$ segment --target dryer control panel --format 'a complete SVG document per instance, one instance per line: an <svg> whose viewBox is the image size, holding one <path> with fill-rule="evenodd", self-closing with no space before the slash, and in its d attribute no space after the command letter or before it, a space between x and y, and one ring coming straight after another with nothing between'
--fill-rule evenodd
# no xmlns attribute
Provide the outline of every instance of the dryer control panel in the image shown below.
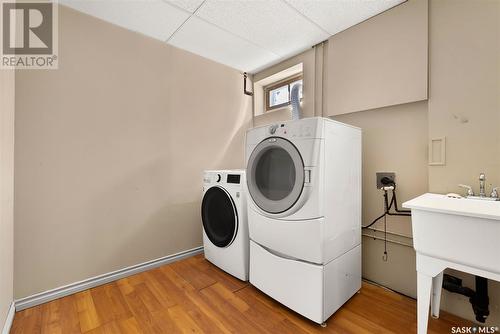
<svg viewBox="0 0 500 334"><path fill-rule="evenodd" d="M287 137L291 138L302 137L314 137L315 132L314 124L302 123L281 123L273 124L268 127L268 134L274 136L278 136L287 138Z"/></svg>
<svg viewBox="0 0 500 334"><path fill-rule="evenodd" d="M304 118L299 120L278 122L254 128L247 131L246 142L247 147L255 145L259 143L266 138L275 136L285 138L289 140L312 139L319 139L324 138L324 130L326 122L335 122L328 119L317 117L310 118Z"/></svg>

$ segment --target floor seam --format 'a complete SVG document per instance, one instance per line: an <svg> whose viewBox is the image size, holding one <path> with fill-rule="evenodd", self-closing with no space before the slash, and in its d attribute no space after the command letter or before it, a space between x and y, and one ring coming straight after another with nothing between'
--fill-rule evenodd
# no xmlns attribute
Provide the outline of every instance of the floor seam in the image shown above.
<svg viewBox="0 0 500 334"><path fill-rule="evenodd" d="M246 285L242 287L237 289L237 290L232 291L233 293L237 293L242 290L250 286L250 285L248 282Z"/></svg>

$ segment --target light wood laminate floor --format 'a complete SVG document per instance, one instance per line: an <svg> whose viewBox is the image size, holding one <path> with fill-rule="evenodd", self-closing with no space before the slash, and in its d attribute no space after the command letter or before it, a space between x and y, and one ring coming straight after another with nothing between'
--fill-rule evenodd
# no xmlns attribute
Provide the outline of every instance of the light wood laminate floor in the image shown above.
<svg viewBox="0 0 500 334"><path fill-rule="evenodd" d="M247 283L242 282L223 272L204 259L203 254L72 295L16 313L11 333L59 333L63 334L82 333L246 333L351 333L355 334L372 333L416 333L416 301L409 298L365 282L361 290L327 321L327 327L323 328L288 309ZM451 333L451 326L464 326L472 323L443 312L439 320L430 319L429 333Z"/></svg>

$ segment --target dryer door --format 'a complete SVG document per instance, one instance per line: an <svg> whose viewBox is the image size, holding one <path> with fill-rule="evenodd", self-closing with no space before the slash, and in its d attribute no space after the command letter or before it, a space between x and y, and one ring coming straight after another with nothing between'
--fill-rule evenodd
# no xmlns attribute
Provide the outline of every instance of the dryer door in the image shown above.
<svg viewBox="0 0 500 334"><path fill-rule="evenodd" d="M232 243L237 233L238 227L238 214L233 200L228 192L222 187L215 186L208 189L205 193L202 202L201 212L204 231L211 242L218 247L227 247Z"/></svg>
<svg viewBox="0 0 500 334"><path fill-rule="evenodd" d="M257 145L249 157L247 168L247 178L248 190L253 200L258 207L266 212L276 214L284 212L290 209L298 200L302 192L304 185L304 164L301 155L295 146L289 141L283 138L275 137L271 137L266 139Z"/></svg>

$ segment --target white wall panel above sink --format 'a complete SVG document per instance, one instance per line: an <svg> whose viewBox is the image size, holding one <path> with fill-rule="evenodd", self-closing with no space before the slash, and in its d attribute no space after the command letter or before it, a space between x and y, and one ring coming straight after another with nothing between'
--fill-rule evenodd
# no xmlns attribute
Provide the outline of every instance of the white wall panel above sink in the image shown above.
<svg viewBox="0 0 500 334"><path fill-rule="evenodd" d="M172 38L169 42L169 44L224 64L243 71L255 69L264 64L276 61L279 57L273 53L260 48L221 29L194 16L192 16Z"/></svg>
<svg viewBox="0 0 500 334"><path fill-rule="evenodd" d="M175 31L190 15L189 13L166 3L165 1L159 0L133 0L129 1L117 0L99 0L95 1L83 0L59 0L60 3L74 9L117 25L163 41L167 40Z"/></svg>
<svg viewBox="0 0 500 334"><path fill-rule="evenodd" d="M303 50L328 38L330 35L285 2L280 0L262 0L240 1L214 0L207 0L200 8L195 15L259 46L283 57Z"/></svg>

